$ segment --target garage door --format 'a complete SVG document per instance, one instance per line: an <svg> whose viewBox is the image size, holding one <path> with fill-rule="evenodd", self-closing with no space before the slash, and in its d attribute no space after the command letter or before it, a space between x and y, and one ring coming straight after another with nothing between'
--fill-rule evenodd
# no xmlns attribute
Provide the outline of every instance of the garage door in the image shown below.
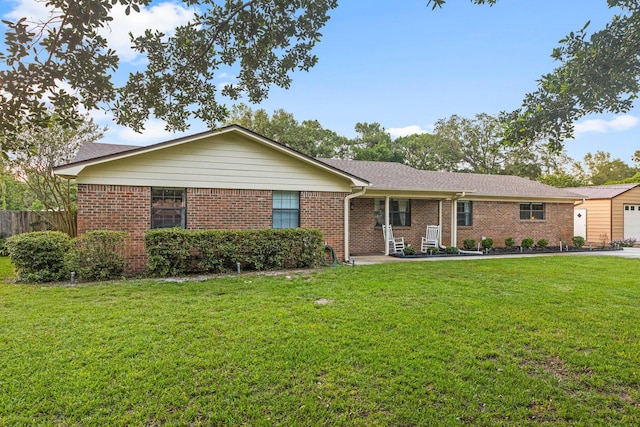
<svg viewBox="0 0 640 427"><path fill-rule="evenodd" d="M640 205L624 205L624 239L634 238L640 242Z"/></svg>

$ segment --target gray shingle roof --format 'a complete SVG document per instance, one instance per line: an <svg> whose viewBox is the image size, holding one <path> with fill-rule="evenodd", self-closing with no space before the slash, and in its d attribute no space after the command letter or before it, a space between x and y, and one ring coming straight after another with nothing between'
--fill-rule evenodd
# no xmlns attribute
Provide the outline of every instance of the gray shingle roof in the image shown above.
<svg viewBox="0 0 640 427"><path fill-rule="evenodd" d="M567 189L589 199L610 199L615 197L640 185L637 183L632 184L618 184L606 185L592 186L571 188Z"/></svg>
<svg viewBox="0 0 640 427"><path fill-rule="evenodd" d="M399 163L387 162L364 161L318 158L319 161L348 174L367 180L371 183L371 189L386 190L432 192L469 192L476 196L499 197L580 199L585 197L577 193L576 189L560 189L524 178L507 175L496 175L465 173L457 173L419 170ZM104 157L131 150L144 148L140 146L96 143L85 143L78 152L72 163Z"/></svg>
<svg viewBox="0 0 640 427"><path fill-rule="evenodd" d="M427 171L419 170L398 163L331 159L318 159L321 161L370 181L372 189L391 190L419 191L472 192L476 196L486 196L546 198L560 198L577 199L582 198L569 190L557 188L524 178L507 175L497 175Z"/></svg>
<svg viewBox="0 0 640 427"><path fill-rule="evenodd" d="M104 143L90 143L86 142L81 146L71 163L79 162L115 154L133 149L141 148L140 146L132 145L108 144Z"/></svg>

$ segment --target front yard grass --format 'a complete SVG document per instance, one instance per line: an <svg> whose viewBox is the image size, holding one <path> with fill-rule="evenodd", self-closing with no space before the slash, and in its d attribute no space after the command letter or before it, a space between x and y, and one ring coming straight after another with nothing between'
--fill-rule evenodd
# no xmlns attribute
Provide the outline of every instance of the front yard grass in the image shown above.
<svg viewBox="0 0 640 427"><path fill-rule="evenodd" d="M544 257L521 259L491 259L329 268L309 274L245 275L182 283L147 280L82 285L73 287L1 284L0 292L0 425L467 425L640 425L640 261L607 257Z"/></svg>

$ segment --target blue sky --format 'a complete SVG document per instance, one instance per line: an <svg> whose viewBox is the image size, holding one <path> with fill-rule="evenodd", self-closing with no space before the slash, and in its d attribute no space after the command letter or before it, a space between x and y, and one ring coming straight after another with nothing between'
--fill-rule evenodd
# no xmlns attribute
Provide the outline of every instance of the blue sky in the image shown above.
<svg viewBox="0 0 640 427"><path fill-rule="evenodd" d="M578 30L591 19L590 30L601 29L615 12L607 8L605 0L501 0L493 7L477 6L466 0L450 0L445 8L433 11L426 6L426 0L342 0L323 31L324 37L315 50L320 62L309 72L294 72L292 85L288 90L273 88L267 101L252 108L264 108L269 112L281 108L293 114L298 120L317 119L324 127L353 138L356 122L379 122L394 135L406 134L412 130L429 131L436 120L455 114L471 118L478 113L494 114L519 107L525 93L535 90L537 78L555 67L550 55L557 42L571 31ZM564 143L569 155L579 161L588 152L603 150L631 164L632 153L640 147L640 113L637 108L624 115L602 115L585 118L577 124L576 138ZM124 33L150 26L169 26L188 19L189 12L178 3L155 1L152 8L141 15L118 21L108 35L123 59L120 71L125 72L142 60L126 51ZM164 132L162 122L149 122L143 136L115 125L102 115L94 114L100 123L110 126L104 142L143 145L181 136ZM38 14L35 0L3 1L0 7L0 15L11 17L27 13ZM188 133L206 130L205 124L194 122ZM219 74L220 84L230 81L230 76Z"/></svg>

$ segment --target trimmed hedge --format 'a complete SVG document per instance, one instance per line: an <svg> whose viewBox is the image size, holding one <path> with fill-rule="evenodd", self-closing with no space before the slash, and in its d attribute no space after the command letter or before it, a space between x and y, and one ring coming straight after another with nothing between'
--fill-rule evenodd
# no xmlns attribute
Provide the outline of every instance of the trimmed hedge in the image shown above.
<svg viewBox="0 0 640 427"><path fill-rule="evenodd" d="M75 271L80 279L91 280L108 280L121 278L125 266L124 251L126 232L121 231L100 230L88 232L73 240L73 244L67 255L67 260L69 271Z"/></svg>
<svg viewBox="0 0 640 427"><path fill-rule="evenodd" d="M15 268L18 280L31 283L58 281L69 278L69 272L64 258L71 245L71 238L65 233L54 231L43 231L26 233L15 235L7 239L5 244L12 262Z"/></svg>
<svg viewBox="0 0 640 427"><path fill-rule="evenodd" d="M231 230L218 230L196 231L172 228L148 230L145 235L145 244L148 257L148 269L150 274L163 277L194 273L217 273L227 271L235 271L239 262L243 270L265 270L312 267L318 265L322 257L323 239L320 230L299 228L291 229Z"/></svg>

